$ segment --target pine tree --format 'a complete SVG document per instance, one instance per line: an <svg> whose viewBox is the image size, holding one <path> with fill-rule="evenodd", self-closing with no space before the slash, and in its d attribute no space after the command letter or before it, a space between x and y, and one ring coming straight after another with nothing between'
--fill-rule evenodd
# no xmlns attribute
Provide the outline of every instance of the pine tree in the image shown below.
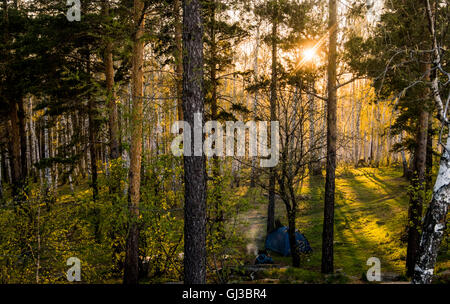
<svg viewBox="0 0 450 304"><path fill-rule="evenodd" d="M185 189L184 222L184 284L201 284L206 282L206 179L205 156L194 156L194 139L192 135L191 144L191 156L184 155L184 177ZM192 0L183 2L183 115L184 119L194 131L194 123L196 115L204 116L203 70L204 66L203 57L203 27L201 14L202 8L199 0ZM203 126L203 121L197 121Z"/></svg>
<svg viewBox="0 0 450 304"><path fill-rule="evenodd" d="M140 194L141 172L142 142L143 97L143 69L144 43L143 39L144 31L145 6L143 0L134 0L133 13L133 41L132 64L132 99L133 103L131 132L132 138L130 156L131 160L129 174L129 205L130 219L127 240L127 244L124 275L124 284L137 284L139 277L139 242L139 232L138 225Z"/></svg>
<svg viewBox="0 0 450 304"><path fill-rule="evenodd" d="M336 149L337 133L337 122L336 118L337 106L336 68L337 54L337 4L336 0L329 0L329 17L328 21L329 33L328 74L327 88L328 92L327 101L327 158L326 173L325 194L324 215L322 239L322 262L321 269L322 273L332 273L334 270L334 214L335 192Z"/></svg>
<svg viewBox="0 0 450 304"><path fill-rule="evenodd" d="M360 70L364 70L375 79L375 87L380 98L388 98L394 92L399 113L391 129L391 135L401 135L403 141L399 144L394 145L394 150L408 149L412 155L410 167L404 166L406 175L410 180L410 203L408 213L408 223L406 229L408 237L406 264L407 276L412 276L419 246L421 220L425 194L426 172L432 168L432 159L427 162L429 114L430 108L430 91L424 83L429 82L430 76L430 58L429 53L415 51L430 49L429 39L424 39L427 35L427 22L426 13L421 1L410 1L406 2L398 0L386 3L388 10L381 16L380 25L372 36L363 43L356 43L358 38L352 40L347 44L351 49L358 47L361 53L361 46L369 52L371 59L353 59L350 64ZM422 81L416 85L411 85L418 79Z"/></svg>

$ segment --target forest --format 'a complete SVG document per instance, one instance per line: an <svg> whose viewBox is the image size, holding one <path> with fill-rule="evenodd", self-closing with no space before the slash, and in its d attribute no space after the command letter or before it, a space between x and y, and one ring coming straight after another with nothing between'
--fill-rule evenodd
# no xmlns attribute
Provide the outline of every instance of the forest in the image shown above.
<svg viewBox="0 0 450 304"><path fill-rule="evenodd" d="M158 284L163 283L210 284L379 284L383 283L444 284L450 283L450 258L447 217L450 200L450 66L449 0L23 0L1 0L0 13L0 284Z"/></svg>

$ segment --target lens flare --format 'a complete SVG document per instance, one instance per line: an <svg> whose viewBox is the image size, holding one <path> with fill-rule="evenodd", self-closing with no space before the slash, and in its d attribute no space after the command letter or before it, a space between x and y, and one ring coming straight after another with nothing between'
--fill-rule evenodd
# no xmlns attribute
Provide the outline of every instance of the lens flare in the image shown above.
<svg viewBox="0 0 450 304"><path fill-rule="evenodd" d="M314 49L312 48L308 49L305 49L303 52L303 60L306 61L310 61L315 57L316 53Z"/></svg>

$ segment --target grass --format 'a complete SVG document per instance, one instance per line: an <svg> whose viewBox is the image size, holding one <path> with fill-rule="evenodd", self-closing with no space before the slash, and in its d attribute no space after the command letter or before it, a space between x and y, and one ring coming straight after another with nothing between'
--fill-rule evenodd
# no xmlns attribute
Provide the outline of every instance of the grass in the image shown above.
<svg viewBox="0 0 450 304"><path fill-rule="evenodd" d="M313 250L313 254L303 257L300 268L291 268L291 258L272 254L275 262L279 267L264 269L253 282L299 283L362 283L369 266L365 262L371 257L380 258L382 274L390 273L404 278L406 253L406 242L401 242L404 237L407 218L408 202L407 190L409 183L402 176L401 168L338 168L336 175L335 228L334 258L335 274L325 276L320 273L321 257L324 192L324 177L306 179L298 194L303 199L299 203L299 208L296 223L297 229L307 237ZM257 250L264 247L267 207L267 198L261 188L249 189L246 184L234 189L232 194L246 202L246 208L241 208L238 218L239 225L234 229L242 232L247 240L239 250L246 254L245 261L253 264ZM445 274L436 281L441 282L449 282L450 262L449 239L444 237L435 270L437 274ZM72 202L74 198L68 185L58 189L58 203ZM76 187L75 196L80 199L92 196L88 183L82 183ZM276 218L287 224L285 207L281 199L276 200Z"/></svg>
<svg viewBox="0 0 450 304"><path fill-rule="evenodd" d="M308 239L314 252L302 261L301 269L284 268L267 271L266 276L276 278L283 282L333 282L342 283L347 280L354 282L360 281L371 266L366 265L366 261L371 257L378 257L381 262L381 272L395 274L401 277L405 274L406 243L401 241L404 232L407 219L408 201L407 191L408 181L402 177L401 170L394 168L369 168L349 169L338 169L336 179L334 263L337 274L333 276L320 276L324 186L324 179L319 177L307 180L304 184L300 194L305 198L299 205L299 210L296 223L298 228ZM437 270L449 270L448 248L444 247L438 260ZM276 201L276 217L286 224L285 208L281 200ZM292 263L290 257L283 257L272 254L276 264L288 266ZM265 208L266 200L257 199L261 205L255 205L256 210L266 214ZM263 240L258 240L258 247L263 247ZM249 225L265 226L258 222ZM266 217L261 217L263 222ZM263 230L259 234L265 234Z"/></svg>

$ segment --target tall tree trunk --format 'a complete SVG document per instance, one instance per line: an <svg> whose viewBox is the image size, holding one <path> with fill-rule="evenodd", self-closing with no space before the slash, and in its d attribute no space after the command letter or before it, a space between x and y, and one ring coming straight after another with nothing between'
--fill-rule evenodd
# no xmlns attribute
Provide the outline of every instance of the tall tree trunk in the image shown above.
<svg viewBox="0 0 450 304"><path fill-rule="evenodd" d="M367 162L367 145L366 141L367 137L367 132L365 129L362 141L363 155L363 159L366 164Z"/></svg>
<svg viewBox="0 0 450 304"><path fill-rule="evenodd" d="M133 39L132 68L132 98L133 104L131 116L131 132L132 136L131 141L130 159L129 180L129 208L130 216L127 240L124 276L124 284L138 284L139 270L138 241L139 233L137 220L139 216L140 187L141 169L142 139L143 96L143 66L144 42L142 39L144 32L144 4L143 0L134 0L133 19L135 33Z"/></svg>
<svg viewBox="0 0 450 304"><path fill-rule="evenodd" d="M433 277L435 265L439 249L446 227L446 216L448 212L448 207L450 199L450 155L448 151L450 151L450 138L448 136L445 150L441 158L439 172L434 187L432 200L428 208L423 222L422 233L416 258L412 282L416 284L427 284L431 283Z"/></svg>
<svg viewBox="0 0 450 304"><path fill-rule="evenodd" d="M48 124L48 116L46 113L44 116L44 136L43 143L44 153L44 158L47 159L50 157L50 150L49 148L50 144L50 140ZM45 168L45 180L44 195L47 195L52 187L52 180L50 166L47 165Z"/></svg>
<svg viewBox="0 0 450 304"><path fill-rule="evenodd" d="M355 162L355 167L358 167L359 162L360 158L360 153L359 149L360 145L360 135L361 115L361 111L362 105L361 101L355 98L356 106L357 107L356 112L355 125L356 123L355 130L355 140L354 144Z"/></svg>
<svg viewBox="0 0 450 304"><path fill-rule="evenodd" d="M241 163L244 158L242 157L237 157L232 159L231 163L232 169L232 179L231 186L232 188L237 187L239 187L241 178ZM237 95L236 74L234 74L233 77L233 100L237 101L238 99ZM248 108L250 101L250 95L245 93L245 91L243 91L244 96L243 98L246 102L246 107ZM244 77L242 80L242 88L246 88L246 82ZM241 119L242 122L245 118L245 115L241 115L240 119ZM243 66L247 67L247 60L245 60L245 65ZM235 71L237 70L233 69L233 73L237 72ZM223 215L223 211L222 209L222 213Z"/></svg>
<svg viewBox="0 0 450 304"><path fill-rule="evenodd" d="M255 43L254 60L253 66L254 68L254 74L253 76L256 83L258 79L258 60L260 44L260 23L258 23L256 31ZM251 176L250 187L253 188L256 186L256 177L257 179L256 172L256 163L257 159L256 157L252 157L251 162ZM256 118L257 114L256 114L258 98L258 94L256 90L255 90L253 102L253 119L256 120Z"/></svg>
<svg viewBox="0 0 450 304"><path fill-rule="evenodd" d="M401 177L404 177L408 179L410 178L411 173L408 166L408 162L406 156L406 154L404 150L401 151L402 162L403 172L403 176ZM399 142L402 143L403 141L403 130L399 135Z"/></svg>
<svg viewBox="0 0 450 304"><path fill-rule="evenodd" d="M420 101L421 104L418 125L418 131L416 139L416 148L415 152L411 183L412 189L410 194L410 198L408 214L408 240L406 262L407 276L412 277L414 273L414 269L419 247L420 235L420 230L425 194L426 170L427 152L428 124L429 126L428 100L430 93L429 89L425 88L423 93L423 97ZM428 73L425 79L430 80L430 75L429 75L431 66L428 64L423 64L422 68L424 73ZM430 60L430 56L427 53L424 58L426 62Z"/></svg>
<svg viewBox="0 0 450 304"><path fill-rule="evenodd" d="M309 152L311 156L309 167L310 175L313 176L321 176L322 172L319 160L316 133L315 127L316 119L315 121L316 113L316 108L314 95L308 93L309 105L309 146ZM311 79L309 90L314 93L315 91L315 81Z"/></svg>
<svg viewBox="0 0 450 304"><path fill-rule="evenodd" d="M374 114L374 106L372 103L372 113L370 125L371 134L370 135L370 143L369 160L369 164L372 168L374 161L374 119L375 121Z"/></svg>
<svg viewBox="0 0 450 304"><path fill-rule="evenodd" d="M14 197L19 194L22 187L22 177L21 152L21 146L20 135L20 124L18 115L17 102L12 102L10 106L10 110L9 139L9 146L10 160L12 176L12 192Z"/></svg>
<svg viewBox="0 0 450 304"><path fill-rule="evenodd" d="M119 150L119 138L118 111L116 102L116 98L114 88L114 77L113 52L113 43L107 39L104 55L105 74L106 82L106 88L107 100L109 119L109 140L110 156L111 160L117 159L120 155ZM103 7L105 17L109 17L109 0L104 0Z"/></svg>
<svg viewBox="0 0 450 304"><path fill-rule="evenodd" d="M271 80L270 89L270 121L276 121L276 114L277 92L277 79L278 75L277 68L277 50L278 14L278 0L274 0L274 4L272 18L272 35L271 33L272 55ZM269 170L269 197L267 219L267 232L269 233L275 229L275 191L276 175L275 168L271 167Z"/></svg>
<svg viewBox="0 0 450 304"><path fill-rule="evenodd" d="M199 156L194 155L194 136L191 136L191 156L184 155L185 204L184 209L184 284L201 284L206 282L206 178L205 157L203 153ZM195 114L203 116L204 112L203 79L203 27L201 15L202 10L200 0L183 1L183 111L184 119L194 131ZM196 123L203 124L203 120Z"/></svg>
<svg viewBox="0 0 450 304"><path fill-rule="evenodd" d="M432 199L425 216L422 228L422 233L417 254L412 283L419 284L427 284L431 283L433 277L434 269L439 249L446 227L446 219L450 198L450 137L447 136L447 141L440 163L439 172L434 186ZM426 9L431 37L433 53L433 66L435 67L442 64L439 49L440 51L435 31L435 22L434 11L429 0L425 0ZM438 74L434 73L431 83L431 89L432 93L438 113L440 119L447 116L444 113L444 106L440 91Z"/></svg>
<svg viewBox="0 0 450 304"><path fill-rule="evenodd" d="M425 189L427 192L432 190L433 184L432 186L433 175L432 177L433 171L433 111L430 109L429 113L428 122L427 144L426 161L426 184Z"/></svg>
<svg viewBox="0 0 450 304"><path fill-rule="evenodd" d="M183 120L183 110L182 105L183 101L182 97L183 89L183 71L182 38L183 25L182 23L180 11L181 7L181 0L174 0L174 5L175 27L175 62L176 83L177 101L177 106L176 104L177 110L178 120L181 121Z"/></svg>
<svg viewBox="0 0 450 304"><path fill-rule="evenodd" d="M289 212L288 210L288 235L290 247L290 251L292 259L292 266L295 267L300 267L300 257L299 252L297 246L296 236L295 233L296 229L295 225L296 213L296 207L297 209L296 202L295 204L294 202L293 207Z"/></svg>
<svg viewBox="0 0 450 304"><path fill-rule="evenodd" d="M382 161L382 150L383 140L379 130L376 130L376 145L377 143L375 154L375 160L374 164L377 169L380 165ZM381 120L381 115L380 111L379 106L377 103L375 109L376 116L376 120L377 126L384 125L384 124Z"/></svg>
<svg viewBox="0 0 450 304"><path fill-rule="evenodd" d="M5 183L11 183L9 166L8 165L7 159L6 155L7 155L5 150L1 145L0 148L0 153L1 159L0 166L0 170L2 170L3 175L3 179ZM1 136L4 134L0 133L0 137Z"/></svg>
<svg viewBox="0 0 450 304"><path fill-rule="evenodd" d="M88 120L89 146L89 150L91 169L91 185L93 192L93 200L96 201L98 197L98 183L97 178L98 180L97 157L97 125L95 120L96 110L95 100L92 96L88 96ZM89 78L91 77L90 72L91 74L90 65L90 55L88 52L87 59L87 73Z"/></svg>
<svg viewBox="0 0 450 304"><path fill-rule="evenodd" d="M420 232L419 233L422 215L422 209L424 197L425 183L426 161L427 139L428 117L428 113L425 111L420 111L418 131L416 142L417 145L414 158L414 164L413 177L411 181L412 188L410 198L408 216L408 241L406 262L407 272L407 276L413 276L414 268L416 258L416 254L419 246Z"/></svg>
<svg viewBox="0 0 450 304"><path fill-rule="evenodd" d="M395 163L397 160L397 153L392 153L392 156L391 153L392 145L395 139L391 132L392 128L392 122L390 119L389 123L389 127L386 134L386 152L387 156L386 165L388 167L390 167L391 163Z"/></svg>
<svg viewBox="0 0 450 304"><path fill-rule="evenodd" d="M66 146L70 145L70 131L72 128L70 124L70 115L65 115L63 116L65 124L64 125L64 129L62 130L64 138L64 145ZM64 167L68 172L68 176L69 186L72 194L74 194L73 176L72 171L73 173L73 166L72 164L68 164ZM68 151L65 153L73 153L73 149L72 151Z"/></svg>
<svg viewBox="0 0 450 304"><path fill-rule="evenodd" d="M29 108L29 118L27 122L28 131L28 139L27 146L29 162L30 173L33 177L35 183L37 180L36 167L35 169L34 165L37 161L35 154L36 152L34 148L34 143L35 139L33 119L33 104L32 97L29 97L28 110Z"/></svg>
<svg viewBox="0 0 450 304"><path fill-rule="evenodd" d="M23 98L20 98L17 103L18 107L19 129L20 139L21 163L21 167L22 179L24 180L26 177L28 172L27 161L27 146L26 125L26 115L24 105Z"/></svg>
<svg viewBox="0 0 450 304"><path fill-rule="evenodd" d="M334 232L334 213L335 191L336 150L337 130L337 123L336 119L337 105L336 71L337 49L337 9L336 0L329 0L329 30L330 32L328 60L328 89L327 118L327 158L326 175L325 192L324 215L322 241L322 260L321 269L322 273L332 273L334 270L333 262L334 258L333 246Z"/></svg>
<svg viewBox="0 0 450 304"><path fill-rule="evenodd" d="M52 158L57 158L58 154L57 150L60 144L60 128L61 122L57 121L55 125L55 127L52 133L51 140L51 142L54 144L50 146L51 148L51 152ZM53 169L54 175L53 173L54 178L53 183L53 189L55 194L57 195L57 193L59 182L59 163L57 162L53 162Z"/></svg>

